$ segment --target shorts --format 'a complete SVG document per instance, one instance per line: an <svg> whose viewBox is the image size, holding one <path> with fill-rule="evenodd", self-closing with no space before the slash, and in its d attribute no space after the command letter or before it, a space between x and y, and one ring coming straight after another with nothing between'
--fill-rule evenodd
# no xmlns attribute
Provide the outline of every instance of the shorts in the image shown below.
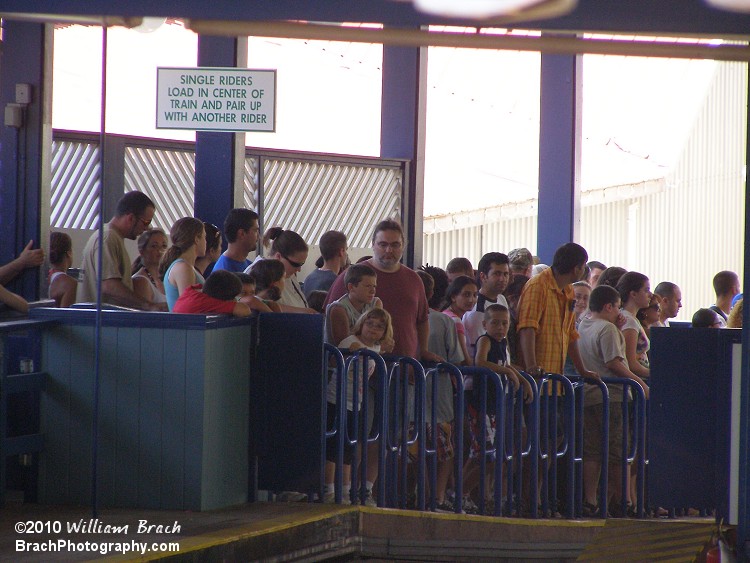
<svg viewBox="0 0 750 563"><path fill-rule="evenodd" d="M565 400L564 396L551 397L549 396L545 397L543 395L540 399L539 413L540 419L539 428L540 448L543 452L546 449L545 436L549 438L549 444L550 450L554 448L553 438L556 434L557 440L557 445L561 444L564 437L565 427L564 421L565 415L564 410ZM547 407L546 411L547 419L544 419L545 411L542 405L545 400L547 401ZM556 401L557 409L556 416L554 416L553 409L554 405L552 401Z"/></svg>
<svg viewBox="0 0 750 563"><path fill-rule="evenodd" d="M348 436L345 436L343 460L345 465L351 465L356 450L356 446L350 444L346 438L352 438L355 434L353 412L348 410L346 412L346 423L348 430ZM326 460L333 463L338 463L338 434L326 439ZM326 430L333 430L336 420L336 413L337 405L328 402L327 407L327 423Z"/></svg>
<svg viewBox="0 0 750 563"><path fill-rule="evenodd" d="M584 458L597 458L601 459L602 455L601 447L603 430L603 404L599 404L584 407L584 443L583 454ZM609 454L608 458L610 463L620 463L622 459L623 437L623 420L621 408L613 408L610 404L609 417Z"/></svg>
<svg viewBox="0 0 750 563"><path fill-rule="evenodd" d="M442 422L437 424L436 450L437 462L443 462L454 458L453 436L454 430L454 424L451 422ZM418 454L418 443L414 443L408 447L409 458L411 462L416 462ZM432 431L431 424L426 424L426 437L425 448L432 448ZM410 435L414 434L413 422L410 426Z"/></svg>
<svg viewBox="0 0 750 563"><path fill-rule="evenodd" d="M468 425L470 430L471 440L469 459L479 459L481 455L481 444L480 440L484 439L486 443L486 449L494 448L496 429L496 418L494 414L485 414L486 426L486 432L482 438L482 425L480 419L480 413L477 412L472 405L468 405L467 408ZM490 460L494 461L494 457Z"/></svg>

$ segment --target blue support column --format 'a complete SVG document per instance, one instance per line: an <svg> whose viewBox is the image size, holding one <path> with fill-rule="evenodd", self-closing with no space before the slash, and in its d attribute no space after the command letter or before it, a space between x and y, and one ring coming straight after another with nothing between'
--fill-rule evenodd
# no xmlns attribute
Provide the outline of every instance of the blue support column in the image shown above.
<svg viewBox="0 0 750 563"><path fill-rule="evenodd" d="M46 225L42 229L41 219L43 172L43 154L49 154L50 126L44 127L46 96L44 73L46 53L52 37L43 24L17 22L4 20L3 25L3 50L0 68L0 98L3 111L8 104L16 102L16 84L27 84L31 85L31 102L22 110L23 122L20 128L4 126L0 130L0 241L0 264L4 264L15 258L30 240L34 240L35 247L46 246L46 241L39 240L48 233ZM27 270L9 284L9 288L30 300L39 298L40 279L39 270Z"/></svg>
<svg viewBox="0 0 750 563"><path fill-rule="evenodd" d="M580 217L580 173L582 61L580 55L541 55L541 106L540 119L538 237L537 252L543 263L551 264L555 250L562 244L578 240Z"/></svg>
<svg viewBox="0 0 750 563"><path fill-rule="evenodd" d="M221 229L225 218L230 208L242 206L242 194L245 146L245 134L224 132L196 132L195 190L194 209L195 216L206 222L213 223ZM200 35L198 41L198 66L215 67L247 67L247 39L206 36Z"/></svg>
<svg viewBox="0 0 750 563"><path fill-rule="evenodd" d="M424 194L424 154L426 123L426 82L427 48L383 47L381 123L381 157L410 160L402 205L402 218L408 243L404 259L406 264L412 267L420 265L422 261L422 225Z"/></svg>
<svg viewBox="0 0 750 563"><path fill-rule="evenodd" d="M737 551L741 561L750 561L750 353L750 330L742 330L742 337L741 381L739 423L739 444L731 444L732 448L739 447L738 487L738 536ZM745 208L746 212L744 256L745 274L743 285L743 293L750 296L750 277L747 273L750 267L750 221L747 215L750 210L750 177L746 168L745 199ZM746 162L750 162L750 115L746 125L746 135L748 139L746 146ZM743 308L743 327L750 327L750 308ZM750 103L750 92L747 99Z"/></svg>

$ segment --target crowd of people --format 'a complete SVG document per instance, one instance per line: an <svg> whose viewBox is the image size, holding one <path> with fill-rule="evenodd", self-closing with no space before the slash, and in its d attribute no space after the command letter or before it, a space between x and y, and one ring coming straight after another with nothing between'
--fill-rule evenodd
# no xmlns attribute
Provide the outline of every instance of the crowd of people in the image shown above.
<svg viewBox="0 0 750 563"><path fill-rule="evenodd" d="M561 245L549 266L543 265L526 248L484 254L475 268L466 257L453 258L444 269L427 265L416 271L401 263L407 241L398 221L382 220L372 234L372 255L350 266L345 233L329 230L319 241L321 257L303 283L297 276L308 259L309 247L298 233L273 226L260 238L258 214L244 208L230 210L221 229L192 217L179 218L168 232L151 226L156 206L144 193L133 191L120 198L113 218L105 225L99 253L99 233L92 234L83 251L82 272L78 280L66 274L72 263L71 237L57 231L50 236L49 296L62 308L77 302L96 302L99 291L102 302L147 311L249 315L258 312L286 312L325 315L325 341L349 351L366 350L416 358L425 362L485 367L495 372L527 402L535 394L525 373L537 381L549 373L576 375L593 380L603 377L626 378L636 382L648 397L650 334L652 327L666 327L682 308L680 288L673 282L661 281L652 289L647 275L589 260L586 250L575 242ZM493 443L495 424L493 392L483 407L466 379L467 423L471 441L464 469L465 510L475 505L479 488L476 467L482 442ZM596 515L601 463L602 399L596 385L586 385L584 457L584 515ZM440 509L452 510L454 501L448 493L455 441L452 384L445 374L436 375L444 379L434 408L437 412L438 476L435 494ZM697 310L691 321L694 327L742 327L741 283L736 273L722 270L713 278L716 304ZM29 304L2 286L21 271L42 265L45 255L30 242L16 260L0 268L0 301L25 313ZM622 426L618 408L609 410L609 497L620 502ZM336 445L333 439L327 447L326 500L333 500ZM349 425L363 390L354 392L350 384L346 400ZM372 502L372 488L377 481L377 464L367 467L367 502ZM327 390L329 419L336 410L336 380L332 379ZM345 489L355 450L348 446L344 454ZM131 264L124 239L137 240L138 257ZM267 250L253 261L247 258L261 243ZM610 399L622 399L622 387L612 386ZM561 420L549 420L550 429L560 428ZM486 426L481 423L481 412L487 412ZM371 373L358 378L363 385Z"/></svg>

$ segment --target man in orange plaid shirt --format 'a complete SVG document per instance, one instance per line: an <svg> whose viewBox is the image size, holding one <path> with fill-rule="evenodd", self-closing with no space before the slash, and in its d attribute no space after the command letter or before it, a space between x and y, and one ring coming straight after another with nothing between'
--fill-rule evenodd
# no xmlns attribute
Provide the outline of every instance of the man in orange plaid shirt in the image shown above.
<svg viewBox="0 0 750 563"><path fill-rule="evenodd" d="M518 329L522 360L525 371L538 380L546 373L562 374L566 355L570 356L579 374L591 378L599 378L597 374L585 369L577 345L578 334L575 329L574 294L571 284L584 278L588 256L586 250L578 244L566 243L556 250L552 266L528 280L520 297ZM560 439L564 430L562 423L563 416L562 397L558 396L557 420L549 416L546 424L548 436L557 435ZM561 482L565 479L565 475L559 475ZM557 449L552 441L550 449Z"/></svg>

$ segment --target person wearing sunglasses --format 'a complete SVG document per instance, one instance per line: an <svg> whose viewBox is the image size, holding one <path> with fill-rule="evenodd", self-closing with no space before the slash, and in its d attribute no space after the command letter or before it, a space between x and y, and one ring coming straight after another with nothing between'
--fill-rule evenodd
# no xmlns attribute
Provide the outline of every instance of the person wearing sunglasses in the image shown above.
<svg viewBox="0 0 750 563"><path fill-rule="evenodd" d="M296 232L289 230L285 230L280 227L272 227L265 234L263 238L263 247L270 247L268 258L279 260L284 266L285 273L284 286L279 303L282 312L301 313L318 313L309 307L297 278L297 274L305 264L308 256L308 246L302 237ZM250 273L251 265L245 271Z"/></svg>

